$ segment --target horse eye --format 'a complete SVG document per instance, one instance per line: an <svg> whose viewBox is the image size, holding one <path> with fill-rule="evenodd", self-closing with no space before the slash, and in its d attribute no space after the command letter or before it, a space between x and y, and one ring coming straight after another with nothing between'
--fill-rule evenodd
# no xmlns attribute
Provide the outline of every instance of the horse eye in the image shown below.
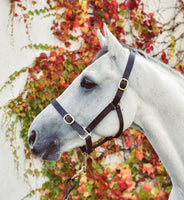
<svg viewBox="0 0 184 200"><path fill-rule="evenodd" d="M95 87L96 85L97 84L93 82L93 81L86 77L84 77L81 82L81 84L80 82L81 87L88 89L91 89Z"/></svg>

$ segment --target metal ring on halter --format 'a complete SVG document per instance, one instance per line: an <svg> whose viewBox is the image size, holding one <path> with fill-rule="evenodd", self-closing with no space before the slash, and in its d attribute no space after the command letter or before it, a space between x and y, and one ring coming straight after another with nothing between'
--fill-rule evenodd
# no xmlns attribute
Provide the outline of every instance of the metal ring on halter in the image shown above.
<svg viewBox="0 0 184 200"><path fill-rule="evenodd" d="M128 81L126 78L122 78L119 83L118 88L119 90L123 91L127 90L129 82ZM123 87L121 87L121 83L124 82L126 83L126 85L123 89Z"/></svg>
<svg viewBox="0 0 184 200"><path fill-rule="evenodd" d="M82 140L86 140L87 137L92 135L91 134L91 133L86 130L86 128L83 128L83 129L86 134L87 135L82 136L81 134L78 134L79 136Z"/></svg>
<svg viewBox="0 0 184 200"><path fill-rule="evenodd" d="M68 125L72 125L75 121L74 117L70 114L65 114L67 115L64 115L63 119L66 124ZM68 117L70 117L71 121L68 122L66 119Z"/></svg>

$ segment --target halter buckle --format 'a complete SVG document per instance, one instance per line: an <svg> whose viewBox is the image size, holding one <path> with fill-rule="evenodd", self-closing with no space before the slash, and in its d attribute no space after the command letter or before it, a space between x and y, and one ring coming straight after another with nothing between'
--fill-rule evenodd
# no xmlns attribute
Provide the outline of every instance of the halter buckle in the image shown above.
<svg viewBox="0 0 184 200"><path fill-rule="evenodd" d="M63 121L68 125L72 125L75 121L74 117L70 114L66 114L65 116L64 114ZM68 122L66 118L69 117L70 117L71 120L69 121Z"/></svg>
<svg viewBox="0 0 184 200"><path fill-rule="evenodd" d="M91 138L91 132L89 132L85 129L87 128L83 128L83 129L86 134L87 135L83 136L78 133L79 137L83 140L87 140L86 139L89 135Z"/></svg>
<svg viewBox="0 0 184 200"><path fill-rule="evenodd" d="M129 82L128 81L126 78L122 78L119 83L118 88L119 90L123 91L127 90ZM121 83L124 82L126 83L126 86L124 87L121 86Z"/></svg>

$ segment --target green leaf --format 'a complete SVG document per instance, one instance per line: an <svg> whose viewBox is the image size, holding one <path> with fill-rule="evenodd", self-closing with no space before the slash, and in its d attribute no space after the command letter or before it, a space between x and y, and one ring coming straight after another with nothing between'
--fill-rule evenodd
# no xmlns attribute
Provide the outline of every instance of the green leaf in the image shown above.
<svg viewBox="0 0 184 200"><path fill-rule="evenodd" d="M78 39L78 38L72 35L70 35L69 39L73 41L77 41Z"/></svg>
<svg viewBox="0 0 184 200"><path fill-rule="evenodd" d="M138 150L134 149L132 152L131 156L129 158L129 162L134 163L135 163L136 159L136 151Z"/></svg>
<svg viewBox="0 0 184 200"><path fill-rule="evenodd" d="M144 191L141 187L140 193L139 191L139 196L141 200L147 200L148 195L149 195L147 191Z"/></svg>
<svg viewBox="0 0 184 200"><path fill-rule="evenodd" d="M35 12L38 16L40 14L39 10L35 9Z"/></svg>
<svg viewBox="0 0 184 200"><path fill-rule="evenodd" d="M60 192L61 191L57 188L54 188L54 192L56 196L57 195L58 196Z"/></svg>
<svg viewBox="0 0 184 200"><path fill-rule="evenodd" d="M171 192L172 187L171 186L167 186L165 189L166 192L169 193Z"/></svg>
<svg viewBox="0 0 184 200"><path fill-rule="evenodd" d="M15 77L12 75L10 75L9 78L11 81L15 80Z"/></svg>
<svg viewBox="0 0 184 200"><path fill-rule="evenodd" d="M148 28L148 27L141 26L141 32L145 33L146 34L147 34L149 29Z"/></svg>
<svg viewBox="0 0 184 200"><path fill-rule="evenodd" d="M82 64L81 67L82 70L84 70L86 66L85 64Z"/></svg>
<svg viewBox="0 0 184 200"><path fill-rule="evenodd" d="M33 13L30 9L28 12L28 14L33 16L34 15L34 11Z"/></svg>
<svg viewBox="0 0 184 200"><path fill-rule="evenodd" d="M155 195L157 195L159 191L159 187L155 187L152 189L152 193Z"/></svg>
<svg viewBox="0 0 184 200"><path fill-rule="evenodd" d="M49 164L50 167L56 167L56 162L52 161L50 161Z"/></svg>
<svg viewBox="0 0 184 200"><path fill-rule="evenodd" d="M126 10L121 10L120 13L120 14L123 18L126 14Z"/></svg>
<svg viewBox="0 0 184 200"><path fill-rule="evenodd" d="M75 69L73 65L69 64L68 67L72 72L74 69Z"/></svg>
<svg viewBox="0 0 184 200"><path fill-rule="evenodd" d="M64 65L67 69L67 67L70 63L69 60L66 60L64 61Z"/></svg>
<svg viewBox="0 0 184 200"><path fill-rule="evenodd" d="M140 171L136 168L138 167L132 167L131 170L132 175L135 175Z"/></svg>
<svg viewBox="0 0 184 200"><path fill-rule="evenodd" d="M33 172L30 168L26 170L27 173L31 175L33 174Z"/></svg>
<svg viewBox="0 0 184 200"><path fill-rule="evenodd" d="M99 13L99 16L102 20L103 18L103 12L101 10Z"/></svg>
<svg viewBox="0 0 184 200"><path fill-rule="evenodd" d="M35 169L34 172L37 178L38 177L40 176L40 173L38 169Z"/></svg>
<svg viewBox="0 0 184 200"><path fill-rule="evenodd" d="M62 74L65 79L69 78L68 77L68 73L65 69Z"/></svg>

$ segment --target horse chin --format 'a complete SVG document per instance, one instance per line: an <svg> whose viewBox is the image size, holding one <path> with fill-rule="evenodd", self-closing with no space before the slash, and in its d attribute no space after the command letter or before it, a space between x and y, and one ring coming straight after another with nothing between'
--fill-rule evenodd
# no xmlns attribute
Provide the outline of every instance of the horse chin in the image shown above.
<svg viewBox="0 0 184 200"><path fill-rule="evenodd" d="M56 161L60 159L61 153L60 147L61 147L58 141L59 141L59 140L55 138L54 140L41 147L41 146L34 147L30 148L31 152L34 156L43 159L41 160L52 161Z"/></svg>
<svg viewBox="0 0 184 200"><path fill-rule="evenodd" d="M41 155L41 159L45 161L56 161L60 159L61 154L58 152L52 152L54 153L47 151Z"/></svg>

